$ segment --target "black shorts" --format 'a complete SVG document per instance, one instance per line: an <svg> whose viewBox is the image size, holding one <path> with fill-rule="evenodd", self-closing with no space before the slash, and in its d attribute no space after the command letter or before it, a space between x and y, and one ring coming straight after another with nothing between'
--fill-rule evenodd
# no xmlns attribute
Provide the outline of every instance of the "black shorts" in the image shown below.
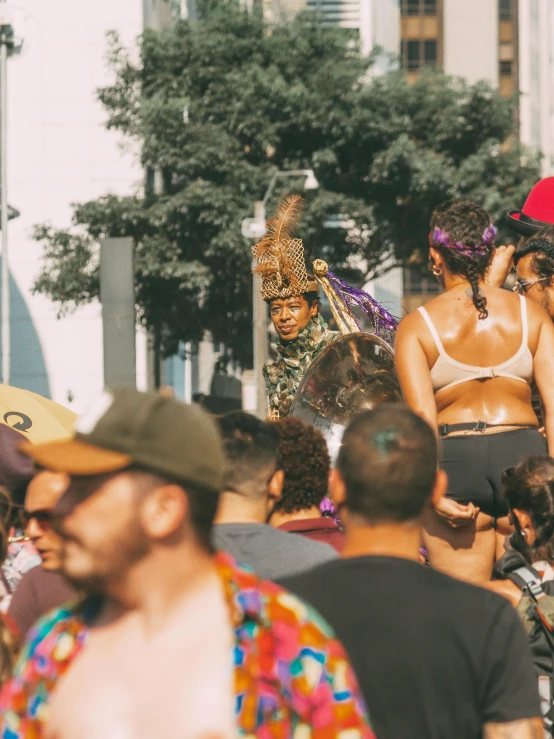
<svg viewBox="0 0 554 739"><path fill-rule="evenodd" d="M441 440L441 467L449 476L448 497L465 504L471 502L493 518L499 518L508 514L508 508L503 496L501 479L503 471L507 468L517 464L532 455L547 454L547 441L535 428L524 428L492 434L478 434L466 436L446 437Z"/></svg>

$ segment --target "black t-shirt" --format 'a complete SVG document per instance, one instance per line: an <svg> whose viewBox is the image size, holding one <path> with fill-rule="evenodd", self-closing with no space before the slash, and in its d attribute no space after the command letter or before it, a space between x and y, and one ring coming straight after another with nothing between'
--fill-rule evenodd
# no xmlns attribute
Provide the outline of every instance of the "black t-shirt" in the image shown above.
<svg viewBox="0 0 554 739"><path fill-rule="evenodd" d="M399 558L370 556L332 561L300 575L280 581L282 585L314 606L333 628L348 652L367 703L372 724L378 739L481 739L484 724L491 722L509 722L540 715L537 682L524 630L515 611L508 601L494 593L454 579L411 561Z"/></svg>

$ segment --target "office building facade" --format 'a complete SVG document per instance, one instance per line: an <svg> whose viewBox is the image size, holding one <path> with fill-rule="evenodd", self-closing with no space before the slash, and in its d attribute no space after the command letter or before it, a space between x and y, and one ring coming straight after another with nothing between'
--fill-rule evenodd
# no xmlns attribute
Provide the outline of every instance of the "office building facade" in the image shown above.
<svg viewBox="0 0 554 739"><path fill-rule="evenodd" d="M401 0L400 38L401 66L413 80L423 67L439 65L448 74L464 78L471 84L485 79L506 98L518 95L517 110L520 142L542 154L542 172L545 177L554 174L554 4L550 0ZM438 291L438 284L429 276L420 274L419 268L406 268L404 272L404 307L408 310L415 308Z"/></svg>
<svg viewBox="0 0 554 739"><path fill-rule="evenodd" d="M549 0L453 0L401 0L400 47L402 68L414 79L421 67L439 65L448 74L464 78L471 84L484 79L507 98L519 93L518 110L521 142L543 154L543 172L545 176L554 173L554 57L554 4Z"/></svg>

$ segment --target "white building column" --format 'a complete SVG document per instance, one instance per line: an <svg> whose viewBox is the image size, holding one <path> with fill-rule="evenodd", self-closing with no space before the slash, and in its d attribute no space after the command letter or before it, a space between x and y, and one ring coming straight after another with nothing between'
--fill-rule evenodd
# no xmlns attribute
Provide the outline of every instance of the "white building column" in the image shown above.
<svg viewBox="0 0 554 739"><path fill-rule="evenodd" d="M494 88L498 87L499 78L498 65L498 0L444 0L444 69L447 74L463 77L471 84L483 79L489 81Z"/></svg>

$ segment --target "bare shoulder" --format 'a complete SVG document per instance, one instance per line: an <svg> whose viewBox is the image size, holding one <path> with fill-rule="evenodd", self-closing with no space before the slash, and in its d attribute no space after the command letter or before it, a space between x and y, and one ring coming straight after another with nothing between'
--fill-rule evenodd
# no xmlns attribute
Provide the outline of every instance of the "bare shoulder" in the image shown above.
<svg viewBox="0 0 554 739"><path fill-rule="evenodd" d="M397 331L397 337L404 337L418 332L424 325L424 320L420 312L416 309L405 316L400 322Z"/></svg>
<svg viewBox="0 0 554 739"><path fill-rule="evenodd" d="M548 314L545 309L539 304L525 297L525 300L528 318L529 321L539 324L544 323L550 325L552 322Z"/></svg>
<svg viewBox="0 0 554 739"><path fill-rule="evenodd" d="M516 609L521 598L521 591L511 580L494 580L485 584L486 589L490 590L506 598Z"/></svg>
<svg viewBox="0 0 554 739"><path fill-rule="evenodd" d="M550 347L554 341L554 324L546 311L541 305L526 298L527 314L527 319L529 330L529 345L534 356L540 346L549 347L548 351L551 351Z"/></svg>
<svg viewBox="0 0 554 739"><path fill-rule="evenodd" d="M491 723L485 724L483 735L484 739L543 739L544 735L543 723L541 717L536 717L504 723Z"/></svg>

